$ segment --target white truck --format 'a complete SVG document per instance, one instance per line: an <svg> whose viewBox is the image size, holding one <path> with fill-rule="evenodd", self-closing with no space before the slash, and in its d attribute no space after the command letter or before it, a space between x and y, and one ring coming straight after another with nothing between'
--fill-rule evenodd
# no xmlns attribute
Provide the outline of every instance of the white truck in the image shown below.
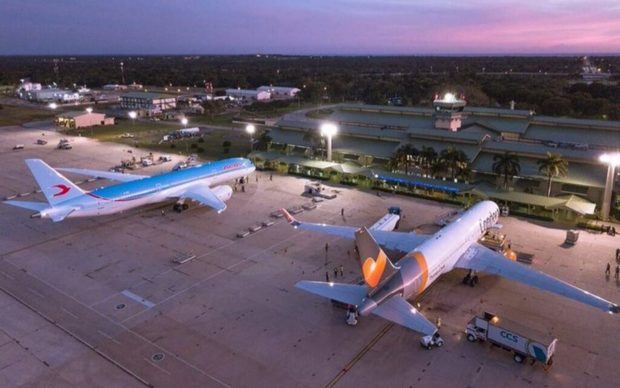
<svg viewBox="0 0 620 388"><path fill-rule="evenodd" d="M198 127L192 127L188 128L184 128L177 130L177 134L178 132L182 137L197 136L200 132L200 128Z"/></svg>
<svg viewBox="0 0 620 388"><path fill-rule="evenodd" d="M466 332L467 340L471 342L483 341L487 341L505 350L512 352L514 361L518 363L521 363L528 358L532 358L532 364L537 361L541 362L546 369L552 365L557 339L545 334L537 332L530 328L527 328L517 323L490 313L485 312L483 317L475 316L471 319L467 325Z"/></svg>

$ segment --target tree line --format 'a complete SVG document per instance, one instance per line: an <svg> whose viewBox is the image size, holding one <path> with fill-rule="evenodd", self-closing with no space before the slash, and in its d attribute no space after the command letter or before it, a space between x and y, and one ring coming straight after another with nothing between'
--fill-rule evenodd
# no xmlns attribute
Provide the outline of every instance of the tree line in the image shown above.
<svg viewBox="0 0 620 388"><path fill-rule="evenodd" d="M451 91L464 95L471 106L509 107L511 101L515 101L517 109L535 110L538 114L620 120L620 87L613 84L571 84L571 80L578 79L581 68L581 57L379 57L367 56L343 57L263 55L257 56L185 56L23 57L0 57L0 84L15 84L24 77L46 84L56 83L61 86L84 85L98 87L110 83L136 83L159 86L175 85L203 87L208 83L219 89L230 87L251 88L269 84L300 87L302 101L316 104L349 101L356 101L374 104L385 104L396 96L403 105L429 106L436 94ZM605 71L618 73L620 69L620 57L592 57L591 62Z"/></svg>

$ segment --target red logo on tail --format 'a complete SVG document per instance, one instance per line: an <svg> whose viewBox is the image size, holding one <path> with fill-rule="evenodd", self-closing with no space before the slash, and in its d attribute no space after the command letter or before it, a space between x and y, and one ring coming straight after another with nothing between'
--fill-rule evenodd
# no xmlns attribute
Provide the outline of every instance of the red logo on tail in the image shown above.
<svg viewBox="0 0 620 388"><path fill-rule="evenodd" d="M69 192L71 188L63 184L59 184L57 185L51 186L59 189L59 191L52 196L54 197L62 196Z"/></svg>

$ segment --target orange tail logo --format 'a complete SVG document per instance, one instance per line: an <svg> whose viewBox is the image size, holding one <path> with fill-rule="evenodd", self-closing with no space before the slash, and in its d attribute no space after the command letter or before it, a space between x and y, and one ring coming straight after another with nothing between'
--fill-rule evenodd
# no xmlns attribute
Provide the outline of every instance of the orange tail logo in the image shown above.
<svg viewBox="0 0 620 388"><path fill-rule="evenodd" d="M369 286L374 288L378 285L381 278L385 269L387 262L387 258L384 252L380 249L378 257L376 261L371 257L366 258L362 266L362 270L365 282Z"/></svg>

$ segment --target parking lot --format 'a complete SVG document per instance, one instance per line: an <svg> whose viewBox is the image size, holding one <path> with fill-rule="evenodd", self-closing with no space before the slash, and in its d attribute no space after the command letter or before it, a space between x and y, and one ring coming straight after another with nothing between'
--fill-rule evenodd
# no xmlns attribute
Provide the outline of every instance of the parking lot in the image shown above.
<svg viewBox="0 0 620 388"><path fill-rule="evenodd" d="M473 288L460 284L464 273L455 271L436 282L419 300L423 312L432 320L441 317L445 347L428 351L418 346L419 335L374 316L363 318L355 328L344 324L344 312L325 300L294 289L297 280L324 280L326 271L343 264L346 282L354 282L359 272L351 241L294 230L282 220L240 239L238 233L270 219L274 209L304 205L310 200L301 196L306 179L258 172L250 178L245 192L235 192L223 214L195 205L183 213L171 212L171 203L148 207L109 217L67 220L61 223L29 218L29 211L0 204L0 373L0 386L200 386L443 386L484 387L559 386L618 386L620 371L616 366L620 345L618 317L493 276L481 276L481 283ZM613 301L620 302L620 282L604 278L605 263L612 262L620 238L582 231L578 243L572 248L562 247L566 230L513 217L501 219L514 249L534 255L532 266ZM71 137L72 150L54 149L61 136L50 130L3 126L0 130L0 198L33 192L38 187L22 160L39 157L54 167L110 168L128 155L129 146ZM455 208L434 202L336 187L338 197L297 215L299 219L351 225L372 225L391 206L402 207L405 217L400 230L428 230L435 220ZM488 344L468 344L463 332L469 318L488 310L559 338L554 365L547 373L539 365L517 365L509 354ZM137 173L155 174L171 167L180 157L173 162L143 169ZM110 183L100 179L83 185L88 189ZM42 201L41 195L34 193L19 199ZM44 134L49 144L42 146L33 144ZM174 259L196 256L180 265ZM14 144L25 144L24 150L12 151ZM132 156L147 152L133 149Z"/></svg>

